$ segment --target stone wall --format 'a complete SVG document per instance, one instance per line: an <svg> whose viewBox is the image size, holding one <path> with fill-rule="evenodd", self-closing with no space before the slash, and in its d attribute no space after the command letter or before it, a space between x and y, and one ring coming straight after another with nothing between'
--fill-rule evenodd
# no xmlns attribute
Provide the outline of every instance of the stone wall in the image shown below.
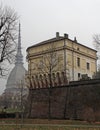
<svg viewBox="0 0 100 130"><path fill-rule="evenodd" d="M30 89L30 92L28 100L29 100L28 107L28 113L29 117L36 118L45 118L70 119L89 120L91 121L100 120L100 80L87 80L83 81L70 82L69 85L56 87L48 88L42 88ZM49 108L50 106L50 110L49 112Z"/></svg>

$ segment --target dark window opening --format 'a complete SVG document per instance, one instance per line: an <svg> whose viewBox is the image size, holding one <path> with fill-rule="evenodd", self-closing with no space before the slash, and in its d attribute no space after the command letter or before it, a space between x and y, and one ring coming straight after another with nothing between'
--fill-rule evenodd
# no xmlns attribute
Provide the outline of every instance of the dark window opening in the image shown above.
<svg viewBox="0 0 100 130"><path fill-rule="evenodd" d="M78 78L82 77L81 76L80 72L79 74L78 72Z"/></svg>
<svg viewBox="0 0 100 130"><path fill-rule="evenodd" d="M90 65L87 61L87 69L89 70L90 69Z"/></svg>
<svg viewBox="0 0 100 130"><path fill-rule="evenodd" d="M77 66L80 67L80 58L77 58Z"/></svg>

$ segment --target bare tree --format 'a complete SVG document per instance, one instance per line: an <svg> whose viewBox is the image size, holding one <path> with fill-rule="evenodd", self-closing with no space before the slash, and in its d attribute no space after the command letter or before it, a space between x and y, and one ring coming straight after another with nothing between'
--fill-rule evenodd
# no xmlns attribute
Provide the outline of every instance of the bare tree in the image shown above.
<svg viewBox="0 0 100 130"><path fill-rule="evenodd" d="M94 46L97 51L98 61L100 60L100 35L98 34L97 34L93 36Z"/></svg>
<svg viewBox="0 0 100 130"><path fill-rule="evenodd" d="M100 78L100 34L96 34L93 36L94 46L97 51L97 59L98 57L97 64L97 71L98 72L94 73L93 78Z"/></svg>
<svg viewBox="0 0 100 130"><path fill-rule="evenodd" d="M97 34L93 36L93 39L95 44L94 45L96 50L100 49L100 35L98 34Z"/></svg>
<svg viewBox="0 0 100 130"><path fill-rule="evenodd" d="M56 49L57 49L56 44L53 43L49 45L47 49L42 52L43 55L41 60L40 61L39 67L40 73L48 75L44 78L47 78L48 84L47 83L48 87L47 85L49 91L48 92L48 117L50 120L51 116L51 109L52 95L52 88L54 85L53 80L54 82L54 78L57 78L53 74L58 71L62 71L60 70L61 66L61 60L59 54Z"/></svg>
<svg viewBox="0 0 100 130"><path fill-rule="evenodd" d="M10 64L14 61L16 48L17 30L16 31L17 25L17 19L18 21L17 13L9 7L3 7L1 4L0 9L0 76L5 76L8 69L7 64L10 63Z"/></svg>
<svg viewBox="0 0 100 130"><path fill-rule="evenodd" d="M31 64L31 66L35 68L36 70L35 72L31 70L31 67L30 70L30 75L29 73L27 80L28 78L29 90L29 99L30 103L29 110L30 110L29 112L29 116L31 115L32 103L32 99L33 97L32 92L32 88L36 88L38 87L42 88L43 87L47 87L48 89L49 90L45 93L47 97L48 103L48 118L51 119L51 113L52 103L54 100L52 96L53 96L53 91L52 91L53 89L52 88L56 86L65 85L65 82L67 85L67 76L65 75L64 64L64 58L63 60L64 56L63 51L58 50L59 48L56 43L50 43L45 49L43 46L43 49L40 54L39 57L39 59L37 60L32 61L33 66ZM67 110L64 110L64 114L66 113L65 111ZM67 105L63 106L66 107L66 106ZM67 99L66 97L66 99L65 102Z"/></svg>

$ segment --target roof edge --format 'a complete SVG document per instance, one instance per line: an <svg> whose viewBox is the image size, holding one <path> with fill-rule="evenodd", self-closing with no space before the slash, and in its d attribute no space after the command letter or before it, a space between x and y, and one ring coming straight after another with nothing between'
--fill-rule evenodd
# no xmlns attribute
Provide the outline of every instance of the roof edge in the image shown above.
<svg viewBox="0 0 100 130"><path fill-rule="evenodd" d="M64 36L59 36L59 34L60 33L56 32L56 37L55 37L51 39L46 40L35 44L27 48L26 50L27 52L30 48L39 46L47 44L47 43L59 41L66 39L72 42L74 42L82 46L92 50L96 52L98 51L94 49L82 44L78 42L77 41L75 36L74 39L75 40L70 39L68 36L68 34L64 34Z"/></svg>

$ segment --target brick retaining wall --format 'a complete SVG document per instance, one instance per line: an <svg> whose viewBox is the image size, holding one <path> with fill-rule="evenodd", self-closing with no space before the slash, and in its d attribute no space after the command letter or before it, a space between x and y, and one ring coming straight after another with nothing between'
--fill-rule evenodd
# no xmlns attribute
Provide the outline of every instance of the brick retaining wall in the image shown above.
<svg viewBox="0 0 100 130"><path fill-rule="evenodd" d="M84 81L70 82L70 84L65 86L54 87L50 88L42 88L30 89L28 109L28 115L33 118L48 118L49 114L49 98L51 103L50 108L50 114L51 118L64 119L73 119L88 120L92 120L92 121L96 120L100 120L100 80L86 80ZM31 97L32 95L32 98L30 98Z"/></svg>

